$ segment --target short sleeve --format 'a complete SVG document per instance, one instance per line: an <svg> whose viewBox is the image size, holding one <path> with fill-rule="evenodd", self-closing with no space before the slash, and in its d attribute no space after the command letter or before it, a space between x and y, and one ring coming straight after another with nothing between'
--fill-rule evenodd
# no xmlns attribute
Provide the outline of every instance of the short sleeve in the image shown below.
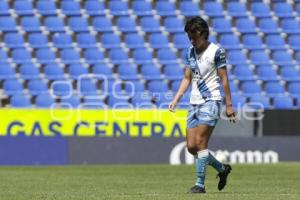
<svg viewBox="0 0 300 200"><path fill-rule="evenodd" d="M215 58L215 65L217 69L224 67L226 67L227 62L226 59L226 53L224 48L220 48L216 51Z"/></svg>

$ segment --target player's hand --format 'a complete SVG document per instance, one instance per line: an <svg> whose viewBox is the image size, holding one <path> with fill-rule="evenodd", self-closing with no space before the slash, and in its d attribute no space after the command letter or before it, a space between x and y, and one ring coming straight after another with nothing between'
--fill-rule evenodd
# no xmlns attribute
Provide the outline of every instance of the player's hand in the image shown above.
<svg viewBox="0 0 300 200"><path fill-rule="evenodd" d="M177 103L176 101L172 101L169 105L169 107L168 107L170 112L174 112L176 107Z"/></svg>
<svg viewBox="0 0 300 200"><path fill-rule="evenodd" d="M236 115L233 109L232 105L228 105L230 106L226 106L226 115L229 119L229 121L235 123L236 121Z"/></svg>

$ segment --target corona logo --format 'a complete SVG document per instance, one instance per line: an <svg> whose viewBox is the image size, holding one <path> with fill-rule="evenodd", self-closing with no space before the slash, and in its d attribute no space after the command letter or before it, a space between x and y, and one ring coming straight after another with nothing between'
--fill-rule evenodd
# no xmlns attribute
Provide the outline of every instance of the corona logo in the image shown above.
<svg viewBox="0 0 300 200"><path fill-rule="evenodd" d="M235 164L236 163L245 163L249 164L260 163L278 163L279 161L279 156L277 152L270 150L262 152L263 151L255 150L242 151L238 150L231 151L225 150L218 150L214 152L210 151L219 161L224 162ZM194 162L194 157L187 151L186 144L185 142L180 142L182 143L177 144L172 150L170 154L169 161L171 165L188 164L193 164Z"/></svg>

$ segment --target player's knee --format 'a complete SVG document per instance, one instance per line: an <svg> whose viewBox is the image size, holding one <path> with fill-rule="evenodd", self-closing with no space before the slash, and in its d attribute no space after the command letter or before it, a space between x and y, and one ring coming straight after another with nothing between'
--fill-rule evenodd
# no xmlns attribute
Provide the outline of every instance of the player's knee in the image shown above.
<svg viewBox="0 0 300 200"><path fill-rule="evenodd" d="M188 152L192 154L192 155L196 155L198 150L197 149L197 145L195 144L187 144L187 148Z"/></svg>

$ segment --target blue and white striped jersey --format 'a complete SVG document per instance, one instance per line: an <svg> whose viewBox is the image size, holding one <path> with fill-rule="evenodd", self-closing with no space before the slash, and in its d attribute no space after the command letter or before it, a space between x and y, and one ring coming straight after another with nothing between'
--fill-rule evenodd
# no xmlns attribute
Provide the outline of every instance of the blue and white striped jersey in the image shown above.
<svg viewBox="0 0 300 200"><path fill-rule="evenodd" d="M201 104L208 100L222 100L220 89L220 85L219 78L217 74L217 69L219 68L226 67L226 57L225 50L213 43L210 43L206 50L199 55L196 54L196 50L193 46L189 47L187 53L186 57L186 61L187 67L191 68L192 74L192 88L190 100L190 104Z"/></svg>

